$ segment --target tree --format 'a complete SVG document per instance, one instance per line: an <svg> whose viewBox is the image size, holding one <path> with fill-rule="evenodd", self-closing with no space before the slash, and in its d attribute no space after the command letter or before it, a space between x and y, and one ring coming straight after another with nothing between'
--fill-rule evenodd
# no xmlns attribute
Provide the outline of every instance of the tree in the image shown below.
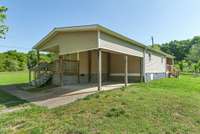
<svg viewBox="0 0 200 134"><path fill-rule="evenodd" d="M5 38L5 34L7 33L8 29L8 28L4 23L4 22L6 18L6 14L7 8L4 6L0 6L0 38Z"/></svg>
<svg viewBox="0 0 200 134"><path fill-rule="evenodd" d="M165 52L175 56L177 61L179 61L183 60L188 56L186 55L190 52L189 51L193 44L192 45L191 40L186 40L178 41L174 40L176 41L172 41L168 43L166 43L161 45L161 50Z"/></svg>
<svg viewBox="0 0 200 134"><path fill-rule="evenodd" d="M27 59L27 63L28 69L32 68L37 65L37 55L36 51L32 50L33 51L29 51L28 54Z"/></svg>
<svg viewBox="0 0 200 134"><path fill-rule="evenodd" d="M193 72L197 73L198 71L198 65L197 64L193 64Z"/></svg>
<svg viewBox="0 0 200 134"><path fill-rule="evenodd" d="M162 49L160 48L162 47L158 44L153 44L155 45L151 45L151 48L158 50Z"/></svg>
<svg viewBox="0 0 200 134"><path fill-rule="evenodd" d="M174 56L175 56L175 63L178 63L181 67L180 63L181 65L180 61L187 60L183 62L188 62L189 68L191 71L192 64L193 64L199 61L200 53L199 49L200 49L198 44L200 44L200 36L196 36L191 39L178 41L177 40L171 41L167 43L160 45L160 49L165 52ZM159 47L157 46L156 46L157 48Z"/></svg>
<svg viewBox="0 0 200 134"><path fill-rule="evenodd" d="M196 62L200 61L200 40L199 42L195 42L198 44L194 44L192 48L190 50L188 55L187 56L187 60L191 61L195 63L198 63Z"/></svg>
<svg viewBox="0 0 200 134"><path fill-rule="evenodd" d="M1 58L0 63L0 72L6 71L5 66L5 62L4 58L5 60L5 55L1 53L0 54L0 60Z"/></svg>
<svg viewBox="0 0 200 134"><path fill-rule="evenodd" d="M188 71L188 67L187 69L188 65L188 64L185 60L181 60L183 61L178 62L178 66L181 71L183 72L184 71Z"/></svg>
<svg viewBox="0 0 200 134"><path fill-rule="evenodd" d="M18 71L19 70L19 66L17 60L11 59L7 59L5 63L6 67L6 70L9 71Z"/></svg>

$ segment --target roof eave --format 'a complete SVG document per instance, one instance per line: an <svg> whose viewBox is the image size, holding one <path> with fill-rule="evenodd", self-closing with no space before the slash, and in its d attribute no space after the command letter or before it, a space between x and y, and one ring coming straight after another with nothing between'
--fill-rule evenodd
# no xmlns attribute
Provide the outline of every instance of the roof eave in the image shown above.
<svg viewBox="0 0 200 134"><path fill-rule="evenodd" d="M43 42L47 41L51 36L59 32L72 31L83 31L92 30L96 30L97 28L97 24L93 24L95 25L91 25L77 26L67 27L63 27L55 28L52 30L45 36L35 45L31 48L34 49L38 49L38 48L42 43L43 45Z"/></svg>
<svg viewBox="0 0 200 134"><path fill-rule="evenodd" d="M154 51L152 52L158 53L167 57L167 58L171 58L174 59L175 57L160 50L160 51L153 49L147 46L147 49L150 51Z"/></svg>
<svg viewBox="0 0 200 134"><path fill-rule="evenodd" d="M55 28L51 31L35 45L31 48L34 49L38 49L40 45L41 45L51 37L59 32L72 31L82 31L95 30L99 30L103 32L107 33L121 39L131 43L131 44L135 45L144 49L148 49L149 51L153 51L157 53L161 54L167 57L172 58L174 59L175 57L171 55L159 51L159 52L153 49L152 49L145 45L136 41L125 36L111 30L105 27L98 24L94 24L94 25L75 26L69 27L63 27Z"/></svg>
<svg viewBox="0 0 200 134"><path fill-rule="evenodd" d="M109 34L119 38L126 41L131 43L137 46L142 48L146 48L146 45L143 44L138 42L123 35L111 30L107 28L97 24L97 29L101 31Z"/></svg>
<svg viewBox="0 0 200 134"><path fill-rule="evenodd" d="M56 28L55 28L52 30L45 36L35 45L31 48L34 49L38 49L39 46L46 40L51 36L54 34L55 34L56 30Z"/></svg>

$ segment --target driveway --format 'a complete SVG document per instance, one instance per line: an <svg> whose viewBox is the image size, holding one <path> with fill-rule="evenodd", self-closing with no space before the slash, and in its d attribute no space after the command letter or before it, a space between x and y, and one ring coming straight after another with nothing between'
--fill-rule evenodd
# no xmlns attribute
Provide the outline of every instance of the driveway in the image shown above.
<svg viewBox="0 0 200 134"><path fill-rule="evenodd" d="M95 84L78 84L76 85L69 85L61 87L53 88L48 89L48 90L37 92L30 92L22 90L18 90L20 89L16 87L18 86L9 86L1 87L1 91L2 90L20 98L28 101L40 106L48 107L49 108L53 108L64 105L68 104L77 100L83 98L87 96L95 93L98 92L97 89L97 85ZM102 87L102 91L104 91L116 89L121 87L125 85L124 84L108 83L104 83Z"/></svg>

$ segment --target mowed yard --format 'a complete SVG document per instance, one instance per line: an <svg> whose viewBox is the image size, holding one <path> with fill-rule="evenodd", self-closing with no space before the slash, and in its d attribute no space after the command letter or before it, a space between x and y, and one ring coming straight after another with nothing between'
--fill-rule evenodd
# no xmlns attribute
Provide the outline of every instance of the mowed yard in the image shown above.
<svg viewBox="0 0 200 134"><path fill-rule="evenodd" d="M0 72L0 85L5 85L16 84L23 83L27 83L29 79L28 71L20 71L18 72Z"/></svg>
<svg viewBox="0 0 200 134"><path fill-rule="evenodd" d="M194 77L190 75L183 75L178 79L172 78L159 80L144 84L145 83L135 84L126 88L122 88L117 90L102 92L92 95L65 106L60 107L53 109L49 109L32 105L27 109L11 113L0 114L0 133L2 134L19 133L17 134L30 133L36 134L45 133L77 134L92 133L90 134L104 133L108 134L113 133L161 134L199 134L200 130L200 77ZM0 96L2 100L5 96L10 101L20 101L16 98L0 91ZM0 106L5 108L5 101L0 100ZM23 103L18 105L24 105Z"/></svg>

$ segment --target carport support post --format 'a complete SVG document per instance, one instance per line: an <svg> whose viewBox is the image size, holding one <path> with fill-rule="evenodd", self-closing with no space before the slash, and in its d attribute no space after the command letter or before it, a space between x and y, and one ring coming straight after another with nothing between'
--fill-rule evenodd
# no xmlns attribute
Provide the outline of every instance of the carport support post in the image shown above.
<svg viewBox="0 0 200 134"><path fill-rule="evenodd" d="M101 49L99 49L98 52L98 91L102 90L101 89L102 83L102 55L101 57L102 53Z"/></svg>
<svg viewBox="0 0 200 134"><path fill-rule="evenodd" d="M143 82L144 80L144 60L143 62L144 58L140 58L140 81Z"/></svg>
<svg viewBox="0 0 200 134"><path fill-rule="evenodd" d="M40 52L37 48L37 64L39 64L40 60Z"/></svg>
<svg viewBox="0 0 200 134"><path fill-rule="evenodd" d="M125 59L125 79L124 77L125 84L125 88L128 84L128 56L126 54Z"/></svg>
<svg viewBox="0 0 200 134"><path fill-rule="evenodd" d="M32 78L31 74L32 74L30 67L29 70L29 85L31 83L32 79L30 78Z"/></svg>
<svg viewBox="0 0 200 134"><path fill-rule="evenodd" d="M92 59L90 58L92 57L91 53L92 55L91 51L88 51L88 82L91 82L91 69Z"/></svg>
<svg viewBox="0 0 200 134"><path fill-rule="evenodd" d="M60 86L62 87L64 85L63 82L63 55L62 55L60 56L59 57L59 66L60 80Z"/></svg>
<svg viewBox="0 0 200 134"><path fill-rule="evenodd" d="M40 52L37 48L36 52L37 50L37 64L39 67L40 59ZM37 72L35 77L37 77L37 79L40 75L40 70L37 71L39 72Z"/></svg>

